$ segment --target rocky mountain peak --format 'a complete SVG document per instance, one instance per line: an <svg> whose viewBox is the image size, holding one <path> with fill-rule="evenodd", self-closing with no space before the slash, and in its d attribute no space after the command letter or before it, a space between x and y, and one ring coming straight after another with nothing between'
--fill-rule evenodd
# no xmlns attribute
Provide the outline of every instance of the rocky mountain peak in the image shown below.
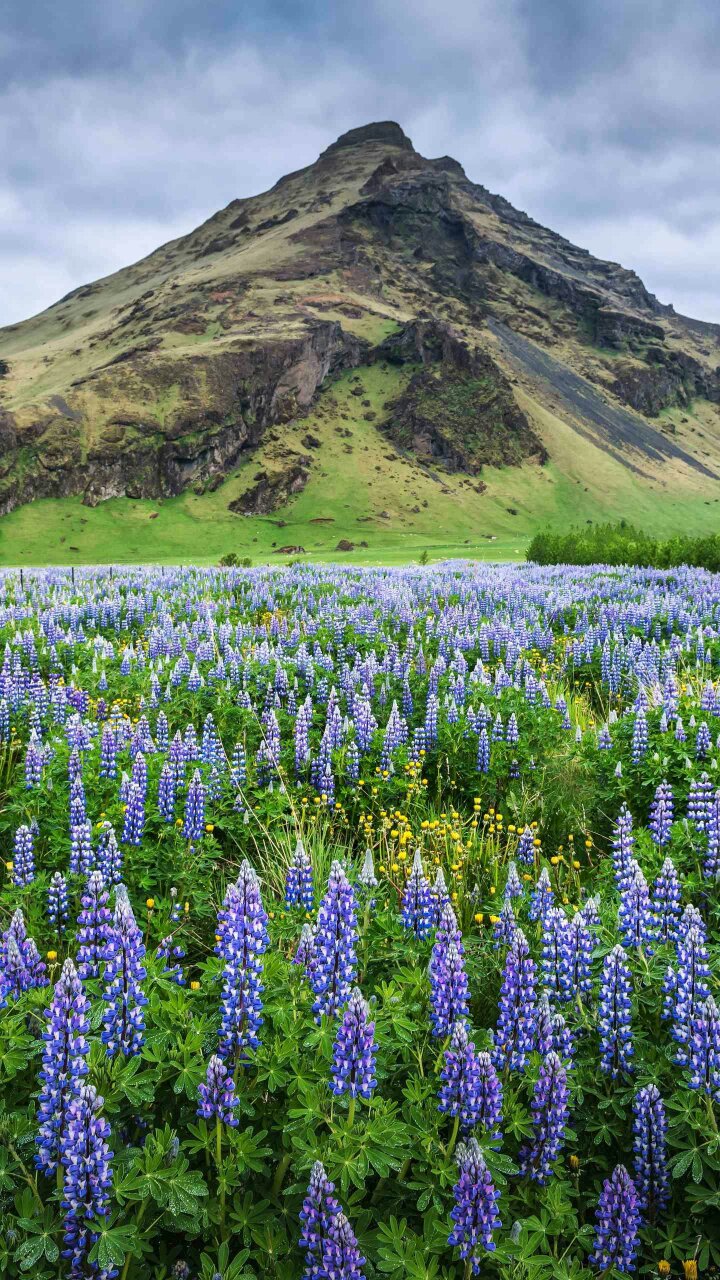
<svg viewBox="0 0 720 1280"><path fill-rule="evenodd" d="M354 128L344 133L322 153L323 157L343 149L356 147L371 143L378 143L399 148L406 151L414 151L413 145L399 124L393 121L381 121Z"/></svg>

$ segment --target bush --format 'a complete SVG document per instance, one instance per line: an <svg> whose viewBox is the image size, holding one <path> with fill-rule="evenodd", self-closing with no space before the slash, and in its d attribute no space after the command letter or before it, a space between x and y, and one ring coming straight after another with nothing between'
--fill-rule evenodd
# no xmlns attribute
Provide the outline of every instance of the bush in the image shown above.
<svg viewBox="0 0 720 1280"><path fill-rule="evenodd" d="M608 523L591 527L581 526L562 533L545 530L536 534L529 545L526 555L527 560L541 565L556 564L588 565L593 564L619 565L630 564L641 567L672 568L684 565L704 568L714 572L720 571L720 535L714 534L697 537L677 535L665 540L655 538L622 520L615 524Z"/></svg>

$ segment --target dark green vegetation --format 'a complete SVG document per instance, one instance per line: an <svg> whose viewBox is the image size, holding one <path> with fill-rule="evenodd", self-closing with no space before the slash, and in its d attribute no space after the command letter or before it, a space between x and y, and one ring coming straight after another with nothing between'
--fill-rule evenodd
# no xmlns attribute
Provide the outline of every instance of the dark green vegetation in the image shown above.
<svg viewBox="0 0 720 1280"><path fill-rule="evenodd" d="M592 1261L598 1196L619 1162L643 1186L643 1155L632 1126L641 1088L656 1085L668 1125L652 1156L663 1192L622 1235L642 1275L704 1275L720 1265L720 1055L682 1059L678 1034L718 991L720 822L717 586L705 573L470 566L369 571L297 566L287 569L52 571L0 577L0 640L5 651L0 702L0 834L5 852L0 903L0 1273L9 1280L66 1280L69 1161L49 1177L35 1166L40 1070L57 1060L41 1032L63 963L79 953L78 919L90 865L108 867L109 823L120 847L107 879L125 882L132 911L142 1007L122 984L109 991L107 958L84 981L89 1025L77 1055L100 1098L112 1157L100 1215L88 1220L76 1276L93 1278L92 1262L125 1280L297 1280L304 1272L299 1216L313 1163L321 1159L362 1249L366 1280L467 1280L469 1269L449 1240L461 1129L437 1104L450 1041L430 1021L444 1007L427 969L439 940L434 924L422 938L400 918L416 849L437 896L447 891L462 935L468 1026L477 1051L494 1052L504 1099L497 1132L478 1121L472 1129L499 1198L492 1253L477 1245L482 1274L502 1280L583 1280L627 1273ZM368 1101L330 1092L337 1016L313 1017L316 967L293 963L302 927L316 922L333 860L339 860L352 886L346 978L368 998L377 1048L376 1085ZM229 1057L237 1088L236 1127L197 1116L198 1092L226 1021L245 1035L249 1005L229 999L237 973L251 986L247 940L266 931L259 957L259 1043ZM546 1183L535 1180L526 1153L542 1132L543 1104L532 1105L545 1056L535 1015L542 990L573 1034L559 1068L569 1087L568 1116L552 1120ZM626 1057L607 1029L623 1002L603 994L609 955L618 944L628 983ZM311 910L284 905L285 875L300 837L310 858L314 883ZM26 990L13 989L19 966L7 932L18 908L39 949ZM509 904L532 957L521 1000L509 999ZM108 1052L101 1032L125 999L138 1016L136 1044ZM245 858L257 871L264 913L246 918L232 894ZM563 950L579 912L586 923L585 977L570 980ZM60 931L48 916L48 887L55 872L67 877L68 921ZM676 913L666 918L657 878L670 857L677 879ZM532 904L542 875L557 911L554 936ZM120 888L107 886L115 933L129 920ZM502 992L523 1022L502 1035L498 1007ZM532 1038L521 1061L506 1057L522 1026ZM702 931L694 971L688 978L687 943L692 929ZM32 867L20 857L19 828L33 836ZM653 816L659 785L666 784L662 825ZM368 849L378 884L360 882ZM671 994L677 973L685 995L684 1013Z"/></svg>
<svg viewBox="0 0 720 1280"><path fill-rule="evenodd" d="M257 537L256 555L269 556L286 543L327 559L342 539L372 559L397 559L420 553L519 556L540 525L566 530L584 506L590 519L633 517L674 531L707 532L720 471L718 326L686 320L658 302L632 271L593 258L466 177L456 160L420 157L398 126L385 123L352 131L308 167L284 178L268 193L231 203L198 228L123 271L75 290L40 316L0 331L0 509L0 561L5 564L214 558ZM318 531L311 522L326 512L301 501L305 490L331 494L348 486L353 492L343 511L344 529ZM349 463L314 427L318 413L336 430L363 435ZM253 474L266 466L268 451L287 452L291 477L258 487ZM349 375L368 385L331 420ZM379 400L373 393L374 370L391 364L396 374ZM288 537L277 541L261 523L275 513L288 524ZM403 484L398 488L387 439L403 450ZM301 445L307 433L319 437L315 447ZM368 455L356 470L359 447Z"/></svg>
<svg viewBox="0 0 720 1280"><path fill-rule="evenodd" d="M665 539L654 537L624 521L616 524L606 524L572 529L566 533L540 532L534 536L528 547L527 559L540 565L559 564L589 565L593 564L636 565L647 567L670 568L686 565L720 572L720 534L697 537L678 535Z"/></svg>

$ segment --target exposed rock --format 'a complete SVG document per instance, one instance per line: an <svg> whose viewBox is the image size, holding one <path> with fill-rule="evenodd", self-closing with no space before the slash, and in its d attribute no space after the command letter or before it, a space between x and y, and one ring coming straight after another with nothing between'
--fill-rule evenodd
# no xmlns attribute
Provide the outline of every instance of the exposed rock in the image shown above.
<svg viewBox="0 0 720 1280"><path fill-rule="evenodd" d="M296 463L285 470L274 473L264 473L255 484L237 499L229 504L229 510L242 515L265 515L277 510L303 490L309 478L309 472L306 466Z"/></svg>
<svg viewBox="0 0 720 1280"><path fill-rule="evenodd" d="M342 552L352 552L355 548L355 544L347 539L340 539L337 544L335 550Z"/></svg>

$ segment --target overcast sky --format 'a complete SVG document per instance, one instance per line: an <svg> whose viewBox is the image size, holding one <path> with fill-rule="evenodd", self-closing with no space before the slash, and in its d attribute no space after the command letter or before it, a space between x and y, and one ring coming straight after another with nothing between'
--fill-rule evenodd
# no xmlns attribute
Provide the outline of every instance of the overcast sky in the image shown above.
<svg viewBox="0 0 720 1280"><path fill-rule="evenodd" d="M720 6L715 0L406 0L77 0L6 0L0 32L0 325L22 319L46 307L70 289L132 262L236 198L266 189L284 173L307 164L342 131L373 119L396 119L424 155L450 154L461 161L470 176L592 252L636 269L654 293L688 315L720 321Z"/></svg>

